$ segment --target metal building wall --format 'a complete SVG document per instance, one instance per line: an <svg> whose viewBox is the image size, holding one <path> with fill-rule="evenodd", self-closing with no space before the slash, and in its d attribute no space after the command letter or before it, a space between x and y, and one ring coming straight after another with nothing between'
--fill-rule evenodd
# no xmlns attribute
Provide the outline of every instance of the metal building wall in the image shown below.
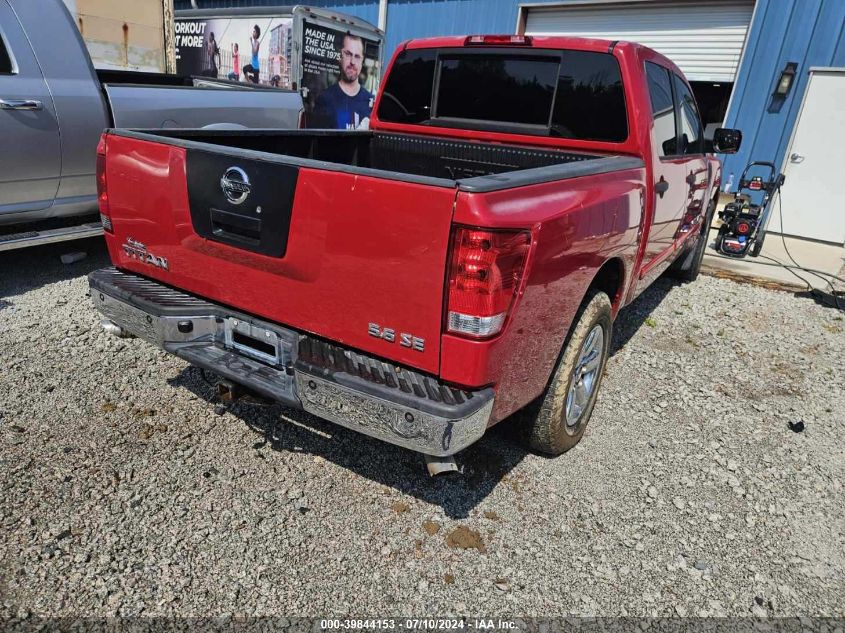
<svg viewBox="0 0 845 633"><path fill-rule="evenodd" d="M742 151L733 156L724 156L725 178L733 171L737 176L749 160L765 160L782 163L807 83L809 67L818 66L845 66L845 0L756 0L755 14L749 32L725 125L742 129L744 136ZM511 33L515 31L520 0L389 0L386 56L390 55L400 42L411 37L473 33ZM378 19L378 0L305 0L304 4L346 12L376 24ZM790 94L782 101L772 97L775 83L787 61L798 62L798 73ZM200 8L242 7L294 4L296 0L196 0ZM190 0L175 0L177 9L190 8ZM530 4L555 3L555 0L524 0Z"/></svg>
<svg viewBox="0 0 845 633"><path fill-rule="evenodd" d="M373 24L377 24L378 18L378 0L241 0L196 0L198 9L274 6L290 6L299 4L341 12L356 16ZM175 10L192 9L191 0L174 0Z"/></svg>
<svg viewBox="0 0 845 633"><path fill-rule="evenodd" d="M399 43L407 39L441 35L496 33L514 33L520 0L388 0L388 15L386 51L386 62ZM357 16L374 24L378 21L378 0L301 0L301 4L337 10ZM196 0L199 8L214 8L264 6L297 4L297 0ZM190 0L175 0L177 10L191 8ZM543 3L556 0L538 0Z"/></svg>
<svg viewBox="0 0 845 633"><path fill-rule="evenodd" d="M443 35L497 33L515 33L518 5L518 0L439 0L435 2L428 0L389 0L388 7L387 48L391 53L400 42L411 37L426 37Z"/></svg>
<svg viewBox="0 0 845 633"><path fill-rule="evenodd" d="M845 67L845 2L841 0L757 0L754 18L749 31L745 52L739 70L725 126L740 128L743 133L742 151L732 156L724 156L724 179L733 171L737 179L744 166L751 160L771 161L781 166L808 81L808 72L811 67ZM796 78L788 95L783 99L773 98L774 87L786 62L798 63ZM842 103L830 107L845 107Z"/></svg>

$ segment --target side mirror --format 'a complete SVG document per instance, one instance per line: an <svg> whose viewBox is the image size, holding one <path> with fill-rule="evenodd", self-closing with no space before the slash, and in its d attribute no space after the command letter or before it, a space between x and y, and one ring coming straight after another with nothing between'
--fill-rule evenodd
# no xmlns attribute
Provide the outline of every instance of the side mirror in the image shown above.
<svg viewBox="0 0 845 633"><path fill-rule="evenodd" d="M739 150L742 139L742 133L739 129L719 128L715 130L713 140L713 148L716 153L733 154Z"/></svg>

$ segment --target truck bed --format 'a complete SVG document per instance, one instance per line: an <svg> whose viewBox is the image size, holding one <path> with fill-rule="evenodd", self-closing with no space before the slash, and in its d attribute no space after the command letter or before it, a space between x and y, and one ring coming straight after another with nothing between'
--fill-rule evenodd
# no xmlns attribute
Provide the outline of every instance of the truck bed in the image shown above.
<svg viewBox="0 0 845 633"><path fill-rule="evenodd" d="M278 161L305 167L388 178L429 185L481 192L596 174L643 166L639 158L543 149L524 146L472 142L436 137L361 131L306 130L251 130L158 130L154 132L119 130L115 134L179 146L188 149L211 151L251 159Z"/></svg>
<svg viewBox="0 0 845 633"><path fill-rule="evenodd" d="M251 88L244 83L242 87L197 87L163 83L104 83L103 87L115 127L130 128L200 128L210 125L220 125L235 128L297 128L302 107L301 96L296 92L271 88ZM180 82L180 77L161 75L171 81ZM129 79L132 73L121 73L123 80Z"/></svg>

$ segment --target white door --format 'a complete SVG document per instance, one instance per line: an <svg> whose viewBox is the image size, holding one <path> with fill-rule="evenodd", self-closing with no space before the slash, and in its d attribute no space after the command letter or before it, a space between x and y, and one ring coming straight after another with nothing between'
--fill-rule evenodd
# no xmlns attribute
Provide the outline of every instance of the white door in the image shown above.
<svg viewBox="0 0 845 633"><path fill-rule="evenodd" d="M784 234L840 244L845 243L845 191L842 187L842 149L845 143L845 69L812 70L791 142L786 154L784 172L786 179L781 194ZM771 210L770 231L781 232L778 202L775 198Z"/></svg>
<svg viewBox="0 0 845 633"><path fill-rule="evenodd" d="M570 6L560 5L549 7L530 6L523 8L524 32L530 35L565 35L637 42L650 47L664 55L678 65L689 81L722 82L733 82L754 8L754 0L699 0L695 2L669 2L663 1L606 3L600 2Z"/></svg>

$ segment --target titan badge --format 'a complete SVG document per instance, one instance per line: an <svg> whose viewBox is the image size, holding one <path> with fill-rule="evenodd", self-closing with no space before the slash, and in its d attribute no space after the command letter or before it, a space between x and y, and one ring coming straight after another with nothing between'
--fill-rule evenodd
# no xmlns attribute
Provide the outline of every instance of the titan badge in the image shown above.
<svg viewBox="0 0 845 633"><path fill-rule="evenodd" d="M144 244L128 236L122 247L125 253L129 258L134 259L142 263L148 264L165 270L169 270L168 260L163 257L157 256L149 252Z"/></svg>
<svg viewBox="0 0 845 633"><path fill-rule="evenodd" d="M382 328L376 323L368 323L368 333L372 336L386 341L390 343L396 342L396 333L394 329L390 328ZM425 340L407 333L399 333L399 345L405 347L418 351L423 352L425 345Z"/></svg>

